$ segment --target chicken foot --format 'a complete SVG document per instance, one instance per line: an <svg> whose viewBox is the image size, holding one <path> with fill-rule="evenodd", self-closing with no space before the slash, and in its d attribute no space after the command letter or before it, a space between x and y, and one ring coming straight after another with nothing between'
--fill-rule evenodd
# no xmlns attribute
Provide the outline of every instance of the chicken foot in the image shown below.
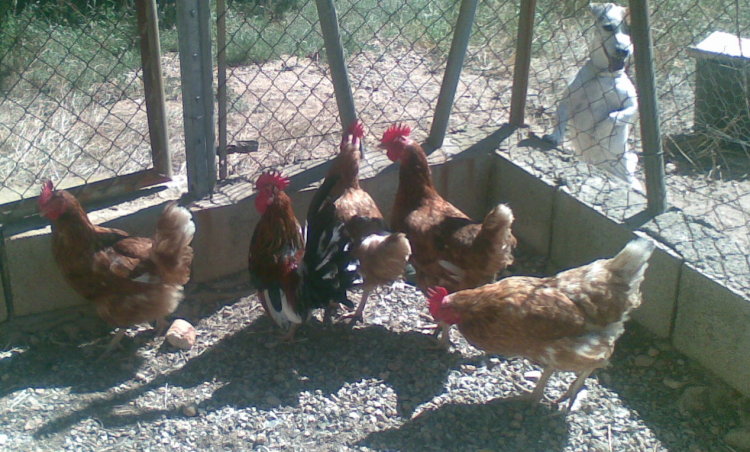
<svg viewBox="0 0 750 452"><path fill-rule="evenodd" d="M568 389L560 398L556 399L553 403L558 404L568 399L568 403L567 407L565 411L569 411L572 407L586 379L593 371L593 369L589 369L578 374L576 380L570 385Z"/></svg>
<svg viewBox="0 0 750 452"><path fill-rule="evenodd" d="M359 304L354 312L347 313L341 316L341 319L350 319L349 326L354 326L358 322L364 323L363 314L367 301L372 289L366 287L363 291Z"/></svg>
<svg viewBox="0 0 750 452"><path fill-rule="evenodd" d="M105 358L109 356L115 348L121 348L120 343L126 332L126 328L118 328L117 331L108 344L103 352L96 361L100 361Z"/></svg>
<svg viewBox="0 0 750 452"><path fill-rule="evenodd" d="M542 374L533 390L528 396L530 402L534 404L540 402L544 396L544 391L546 387L548 381L551 376L554 372L554 369L550 367L543 368Z"/></svg>
<svg viewBox="0 0 750 452"><path fill-rule="evenodd" d="M280 341L286 343L293 343L295 334L301 324L297 323L292 323L288 330L285 334L281 336Z"/></svg>

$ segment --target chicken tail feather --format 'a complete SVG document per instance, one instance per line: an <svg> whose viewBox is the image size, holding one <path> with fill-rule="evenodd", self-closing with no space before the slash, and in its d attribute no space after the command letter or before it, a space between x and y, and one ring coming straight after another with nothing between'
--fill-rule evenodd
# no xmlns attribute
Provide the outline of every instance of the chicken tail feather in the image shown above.
<svg viewBox="0 0 750 452"><path fill-rule="evenodd" d="M499 204L488 213L483 221L482 226L482 231L507 231L509 234L511 226L514 220L514 216L510 207L505 204Z"/></svg>
<svg viewBox="0 0 750 452"><path fill-rule="evenodd" d="M632 288L638 287L643 279L645 271L647 267L648 261L655 247L652 241L645 238L638 238L629 242L624 249L609 261L607 265L610 271L614 273L619 273L621 277L630 282Z"/></svg>
<svg viewBox="0 0 750 452"><path fill-rule="evenodd" d="M193 256L193 249L189 246L195 232L195 225L192 220L192 215L188 209L178 206L176 202L172 202L164 210L157 223L153 246L151 252L151 257L156 264L158 274L163 283L183 285L190 279L190 268Z"/></svg>
<svg viewBox="0 0 750 452"><path fill-rule="evenodd" d="M337 218L333 200L328 196L338 177L326 179L312 200L307 216L306 243L303 264L300 268L302 280L299 297L301 307L309 309L326 307L331 303L341 303L353 309L353 303L348 299L346 291L354 285L359 276L357 272L357 262L352 253L352 243L343 223Z"/></svg>

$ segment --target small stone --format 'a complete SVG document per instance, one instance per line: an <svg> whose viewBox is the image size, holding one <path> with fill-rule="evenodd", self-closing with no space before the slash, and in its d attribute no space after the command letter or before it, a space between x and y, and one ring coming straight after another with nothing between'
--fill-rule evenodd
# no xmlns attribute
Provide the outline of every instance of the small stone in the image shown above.
<svg viewBox="0 0 750 452"><path fill-rule="evenodd" d="M464 373L471 374L475 372L477 368L473 365L465 364L461 366L461 369Z"/></svg>
<svg viewBox="0 0 750 452"><path fill-rule="evenodd" d="M570 412L579 411L582 407L583 403L588 397L588 390L586 389L581 389L578 393L574 402L570 408Z"/></svg>
<svg viewBox="0 0 750 452"><path fill-rule="evenodd" d="M197 333L194 327L188 322L182 319L176 319L169 328L166 334L166 340L173 346L185 350L189 350L195 344Z"/></svg>
<svg viewBox="0 0 750 452"><path fill-rule="evenodd" d="M523 377L527 380L532 380L537 381L541 378L542 372L537 370L531 370L533 371L528 371L524 373Z"/></svg>
<svg viewBox="0 0 750 452"><path fill-rule="evenodd" d="M663 384L667 387L671 389L675 389L675 390L683 388L687 383L686 381L680 381L667 377L663 379Z"/></svg>
<svg viewBox="0 0 750 452"><path fill-rule="evenodd" d="M742 428L738 428L729 431L724 437L724 441L730 446L737 450L742 451L750 451L750 429Z"/></svg>
<svg viewBox="0 0 750 452"><path fill-rule="evenodd" d="M656 361L654 357L647 355L639 355L634 358L634 360L633 364L638 367L649 367L653 365L655 361Z"/></svg>
<svg viewBox="0 0 750 452"><path fill-rule="evenodd" d="M693 386L685 388L685 389L677 402L678 409L685 414L701 412L706 409L708 402L708 388L705 386Z"/></svg>
<svg viewBox="0 0 750 452"><path fill-rule="evenodd" d="M198 414L198 410L196 406L192 404L187 405L183 406L182 411L183 415L187 416L188 417L194 417Z"/></svg>

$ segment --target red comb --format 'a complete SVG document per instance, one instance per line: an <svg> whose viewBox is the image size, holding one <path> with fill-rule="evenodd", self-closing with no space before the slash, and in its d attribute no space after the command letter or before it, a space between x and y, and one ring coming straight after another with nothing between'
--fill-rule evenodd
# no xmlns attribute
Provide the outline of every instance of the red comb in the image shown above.
<svg viewBox="0 0 750 452"><path fill-rule="evenodd" d="M364 126L361 120L356 120L349 128L347 132L349 134L356 138L360 138L360 139L364 136L365 132Z"/></svg>
<svg viewBox="0 0 750 452"><path fill-rule="evenodd" d="M431 288L427 288L427 294L430 300L442 299L444 297L448 294L448 290L443 287L438 286Z"/></svg>
<svg viewBox="0 0 750 452"><path fill-rule="evenodd" d="M436 321L444 320L441 314L441 305L444 298L448 293L447 288L436 286L438 287L429 288L427 289L428 301L428 308L430 313Z"/></svg>
<svg viewBox="0 0 750 452"><path fill-rule="evenodd" d="M400 137L407 137L411 134L411 129L408 125L400 124L394 124L385 131L381 140L381 143L385 144L393 141Z"/></svg>
<svg viewBox="0 0 750 452"><path fill-rule="evenodd" d="M282 176L280 172L276 171L269 171L261 174L258 178L256 182L256 190L260 190L265 187L269 185L273 185L279 190L283 190L287 188L289 184L289 179Z"/></svg>
<svg viewBox="0 0 750 452"><path fill-rule="evenodd" d="M51 180L46 180L43 184L39 198L39 204L43 204L49 201L53 194L54 189L53 184Z"/></svg>

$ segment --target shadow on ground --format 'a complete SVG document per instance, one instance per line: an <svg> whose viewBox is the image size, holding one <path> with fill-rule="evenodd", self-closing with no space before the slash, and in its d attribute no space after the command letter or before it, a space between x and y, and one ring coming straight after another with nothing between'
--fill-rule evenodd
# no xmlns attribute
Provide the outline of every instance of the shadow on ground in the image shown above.
<svg viewBox="0 0 750 452"><path fill-rule="evenodd" d="M197 405L199 410L217 410L224 406L240 408L252 406L262 410L298 404L299 392L319 390L326 394L336 393L344 384L370 378L383 380L397 394L400 413L408 418L416 406L443 392L446 374L462 359L460 354L429 349L434 343L429 336L415 332L397 333L380 326L373 326L352 330L342 324L326 328L316 323L307 326L299 335L299 342L290 345L280 344L269 320L264 315L235 334L229 335L173 372L158 376L149 382L121 393L92 401L84 407L50 420L36 432L37 436L52 434L66 429L85 418L95 418L108 428L149 421L162 417L183 416L174 408L136 410L122 415L121 407L149 392L168 387L173 391L191 392L207 382L219 382L218 389ZM196 400L188 395L187 400Z"/></svg>
<svg viewBox="0 0 750 452"><path fill-rule="evenodd" d="M562 450L567 441L568 431L565 417L558 411L542 405L530 406L528 401L517 398L496 399L484 404L447 404L434 411L425 411L398 428L372 433L356 444L379 450L444 450L444 444L462 444L462 450L525 451L548 450Z"/></svg>

